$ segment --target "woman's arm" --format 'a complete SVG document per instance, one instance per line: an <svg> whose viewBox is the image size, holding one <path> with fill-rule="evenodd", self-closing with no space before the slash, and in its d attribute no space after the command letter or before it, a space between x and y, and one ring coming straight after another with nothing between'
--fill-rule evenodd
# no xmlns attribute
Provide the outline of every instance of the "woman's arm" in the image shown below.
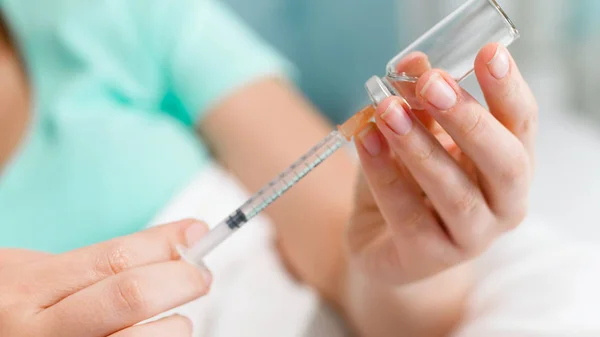
<svg viewBox="0 0 600 337"><path fill-rule="evenodd" d="M462 311L462 304L466 291L463 271L447 273L410 287L383 287L373 283L359 271L350 266L344 245L344 233L352 211L357 173L357 163L344 151L339 151L267 210L275 224L280 251L290 270L302 281L312 286L344 315L350 324L367 336L386 336L393 332L398 337L403 330L408 335L437 336L439 331L447 332L456 322ZM201 133L210 143L217 158L237 175L251 191L255 191L294 161L308 149L328 134L332 129L298 93L284 82L272 78L251 85L239 91L216 107L201 124ZM446 291L440 295L435 290L443 287Z"/></svg>
<svg viewBox="0 0 600 337"><path fill-rule="evenodd" d="M360 131L355 140L363 172L355 185L356 168L343 152L327 162L268 211L275 222L282 253L292 270L304 281L315 287L342 312L359 333L369 337L405 334L411 336L443 336L453 330L464 311L463 302L471 287L468 272L470 260L483 252L501 234L518 226L526 215L528 194L532 175L537 108L535 99L507 50L498 44L489 44L480 52L475 63L475 72L490 109L484 108L443 71L430 69L421 75L414 91L424 109L421 113L430 116L438 123L436 128L427 129L399 97L390 97L379 105L375 114L376 121ZM208 116L202 130L212 143L217 157L236 173L249 188L256 189L292 162L307 149L327 134L330 129L292 89L276 80L266 80L247 87L225 101Z"/></svg>
<svg viewBox="0 0 600 337"><path fill-rule="evenodd" d="M276 79L266 79L242 89L218 105L201 124L201 132L210 144L217 159L234 173L251 192L256 191L302 155L331 131L331 127L300 95L284 82ZM343 251L343 233L351 211L357 166L344 151L339 151L266 210L275 223L278 243L285 262L297 277L315 287L330 300L335 301L339 298L340 278L347 264Z"/></svg>

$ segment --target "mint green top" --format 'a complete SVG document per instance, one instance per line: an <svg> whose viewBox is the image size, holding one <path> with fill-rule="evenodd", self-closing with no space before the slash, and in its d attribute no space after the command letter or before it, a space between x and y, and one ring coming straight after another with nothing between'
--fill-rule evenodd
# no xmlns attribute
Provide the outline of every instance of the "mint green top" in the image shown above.
<svg viewBox="0 0 600 337"><path fill-rule="evenodd" d="M193 127L217 101L243 85L267 75L288 72L288 64L257 38L217 1L208 0L0 0L1 7L23 55L33 91L33 118L27 138L0 177L0 247L17 247L55 252L61 252L141 230L155 215L209 160L205 147L194 133Z"/></svg>

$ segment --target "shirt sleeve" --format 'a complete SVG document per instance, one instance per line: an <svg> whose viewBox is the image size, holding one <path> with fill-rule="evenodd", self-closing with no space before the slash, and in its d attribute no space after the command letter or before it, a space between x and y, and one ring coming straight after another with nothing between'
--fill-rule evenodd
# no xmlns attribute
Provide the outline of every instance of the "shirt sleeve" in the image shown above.
<svg viewBox="0 0 600 337"><path fill-rule="evenodd" d="M247 84L269 76L276 76L295 80L297 75L294 66L286 59L262 40L223 4L215 0L172 0L158 2L154 15L161 22L153 27L160 30L155 35L164 40L160 45L169 89L179 102L190 122L197 123L202 119L208 110L220 100Z"/></svg>

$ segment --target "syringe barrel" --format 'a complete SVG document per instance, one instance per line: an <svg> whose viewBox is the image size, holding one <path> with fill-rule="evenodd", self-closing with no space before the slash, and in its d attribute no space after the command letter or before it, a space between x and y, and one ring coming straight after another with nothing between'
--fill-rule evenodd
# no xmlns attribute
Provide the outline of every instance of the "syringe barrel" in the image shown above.
<svg viewBox="0 0 600 337"><path fill-rule="evenodd" d="M271 204L311 171L334 153L343 145L346 143L346 139L337 131L333 131L318 144L312 148L304 155L249 199L241 206L213 229L195 245L190 248L179 247L179 253L184 260L197 265L202 263L202 259L248 221L249 221Z"/></svg>
<svg viewBox="0 0 600 337"><path fill-rule="evenodd" d="M223 221L206 234L200 241L193 246L188 248L184 247L178 247L179 255L186 261L195 265L201 265L203 258L236 231L229 227L226 221Z"/></svg>
<svg viewBox="0 0 600 337"><path fill-rule="evenodd" d="M333 131L318 144L312 148L284 171L264 187L239 208L249 220L255 216L280 197L285 192L336 151L346 143L346 139L337 131Z"/></svg>

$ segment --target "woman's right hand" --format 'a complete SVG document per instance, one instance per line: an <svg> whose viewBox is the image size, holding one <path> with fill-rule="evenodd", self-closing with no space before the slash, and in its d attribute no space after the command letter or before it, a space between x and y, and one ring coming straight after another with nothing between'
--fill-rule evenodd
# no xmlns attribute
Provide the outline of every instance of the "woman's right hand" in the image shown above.
<svg viewBox="0 0 600 337"><path fill-rule="evenodd" d="M27 251L0 250L0 336L22 337L29 336L52 337L85 337L191 336L192 328L188 319L181 316L173 316L145 324L136 324L193 300L207 293L211 282L211 275L207 270L199 268L179 259L176 246L181 244L189 245L200 239L207 231L207 226L197 221L185 220L59 255L52 255Z"/></svg>

